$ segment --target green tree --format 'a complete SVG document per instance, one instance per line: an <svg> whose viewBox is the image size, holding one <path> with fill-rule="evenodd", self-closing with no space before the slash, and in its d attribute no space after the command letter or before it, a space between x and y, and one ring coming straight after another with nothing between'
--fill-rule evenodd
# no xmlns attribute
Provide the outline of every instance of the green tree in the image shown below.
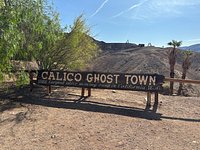
<svg viewBox="0 0 200 150"><path fill-rule="evenodd" d="M182 42L183 41L179 41L173 40L167 44L170 46L173 46L173 48L169 50L169 52L168 56L170 67L170 78L174 78L175 72L174 74L175 66L176 62L177 52L176 48L180 46L181 46ZM170 82L170 95L174 94L173 93L173 90L174 82Z"/></svg>
<svg viewBox="0 0 200 150"><path fill-rule="evenodd" d="M3 73L8 72L10 71L11 67L10 58L14 56L15 51L19 48L16 47L20 46L16 43L20 40L20 35L22 34L17 31L19 30L15 30L17 25L16 23L17 21L14 11L11 6L10 1L6 0L3 1L1 0L0 15L0 55L0 81L2 81L3 77Z"/></svg>
<svg viewBox="0 0 200 150"><path fill-rule="evenodd" d="M14 59L25 60L29 61L39 59L42 53L42 55L48 57L48 55L47 55L52 47L54 47L57 41L58 40L63 37L63 31L61 28L59 20L59 14L54 11L53 11L52 7L48 5L46 1L42 0L36 0L38 1L30 0L20 0L21 2L18 1L14 6L18 8L23 7L18 11L20 20L19 20L17 28L22 34L23 32L23 38L20 42L20 47L14 58ZM47 58L42 60L47 61Z"/></svg>
<svg viewBox="0 0 200 150"><path fill-rule="evenodd" d="M193 53L191 52L193 51L188 50L183 52L184 56L184 59L182 65L182 77L180 78L185 79L186 77L186 75L188 70L191 65L191 57ZM181 83L179 84L178 95L181 95L181 92L183 87L183 83Z"/></svg>
<svg viewBox="0 0 200 150"><path fill-rule="evenodd" d="M11 60L22 60L29 61L36 60L40 66L41 69L51 69L58 68L79 69L83 67L88 60L95 56L97 51L97 47L91 37L90 39L89 29L86 25L84 19L82 15L76 19L73 25L69 28L69 32L65 33L66 30L62 29L60 25L59 18L59 14L53 10L52 6L49 5L46 0L20 0L16 1L12 0L0 0L0 20L1 18L0 27L0 77L2 77L2 73L10 72L12 65Z"/></svg>
<svg viewBox="0 0 200 150"><path fill-rule="evenodd" d="M1 20L0 25L0 80L2 80L3 74L11 72L12 65L11 60L15 59L16 60L26 60L28 61L35 60L43 53L47 52L63 34L58 19L58 14L52 10L52 7L48 5L45 0L20 0L16 1L12 0L1 0L0 7L0 16ZM47 57L44 61L48 61Z"/></svg>
<svg viewBox="0 0 200 150"><path fill-rule="evenodd" d="M69 32L65 34L65 37L58 42L57 50L53 50L51 54L51 56L56 64L54 67L58 68L60 65L60 68L65 69L75 70L76 69L82 69L88 62L90 60L98 53L98 47L95 43L93 39L90 35L90 28L85 24L85 20L83 16L84 15L81 15L75 19L74 24L70 27Z"/></svg>

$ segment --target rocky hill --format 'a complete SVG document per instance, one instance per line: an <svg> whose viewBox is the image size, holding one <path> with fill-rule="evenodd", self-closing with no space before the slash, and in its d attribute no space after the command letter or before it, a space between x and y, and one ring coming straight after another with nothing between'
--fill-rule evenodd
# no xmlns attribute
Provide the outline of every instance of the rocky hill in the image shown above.
<svg viewBox="0 0 200 150"><path fill-rule="evenodd" d="M93 65L90 69L94 71L113 72L118 72L139 73L157 73L162 74L168 77L169 75L169 71L168 54L169 48L162 48L151 46L144 47L140 47L136 45L132 46L134 47L129 48L125 48L121 49L116 47L112 49L102 49L100 56L95 59ZM194 52L192 58L191 57L192 65L188 73L188 78L193 79L200 79L200 53L196 52ZM176 77L180 78L182 73L182 66L181 68L183 55L181 52L181 50L179 50L177 59L177 63L175 67L175 71Z"/></svg>
<svg viewBox="0 0 200 150"><path fill-rule="evenodd" d="M192 45L183 47L179 47L183 50L190 50L198 52L200 52L200 44L196 44Z"/></svg>
<svg viewBox="0 0 200 150"><path fill-rule="evenodd" d="M100 49L105 50L115 50L116 51L124 49L135 48L139 46L133 43L127 43L129 42L125 43L107 43L103 41L99 41L95 40L95 41L100 48Z"/></svg>
<svg viewBox="0 0 200 150"><path fill-rule="evenodd" d="M91 71L109 72L132 73L155 73L164 75L165 77L169 77L169 66L170 68L168 61L168 52L170 48L162 48L158 47L150 46L143 47L135 45L135 47L119 49L121 48L117 47L119 48L109 49L102 49L102 51L100 55L94 60L93 60L92 64L89 69ZM187 73L187 78L190 79L196 80L200 80L200 53L197 52L193 52L193 56L192 54L191 59L192 64ZM185 84L184 86L184 90L183 95L188 96L200 96L200 87L199 85L191 84ZM182 50L178 50L177 58L177 62L175 66L175 78L181 78L182 74L182 62L184 57L183 56ZM178 91L179 83L175 83L175 89L174 87L175 93L177 89ZM165 85L168 86L168 84Z"/></svg>

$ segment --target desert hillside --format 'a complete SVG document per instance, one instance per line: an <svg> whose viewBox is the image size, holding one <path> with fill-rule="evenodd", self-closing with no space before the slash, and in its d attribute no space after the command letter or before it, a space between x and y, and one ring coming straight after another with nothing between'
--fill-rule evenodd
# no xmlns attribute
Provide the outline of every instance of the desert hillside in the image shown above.
<svg viewBox="0 0 200 150"><path fill-rule="evenodd" d="M169 48L162 48L151 46L143 47L139 47L134 45L133 44L131 48L126 48L122 49L121 47L116 47L112 49L108 49L104 48L101 53L99 57L96 58L93 62L93 67L90 69L94 71L119 72L140 73L157 73L165 75L167 77L169 76L169 72L168 53ZM193 55L191 58L192 65L188 72L188 78L193 79L200 79L200 53L194 52L193 51ZM181 64L182 66L182 61L183 55L179 49L179 51L177 57L177 63L175 67L175 73L177 78L181 78L182 69Z"/></svg>
<svg viewBox="0 0 200 150"><path fill-rule="evenodd" d="M100 54L97 58L93 60L92 64L89 70L91 71L110 72L134 73L155 73L164 75L165 77L169 77L169 73L168 52L170 47L166 48L162 48L158 47L150 46L141 47L135 44L119 43L106 43L100 42L100 47L102 50ZM191 62L192 64L189 69L187 73L187 77L185 78L196 80L200 80L200 53L194 51L191 57ZM200 96L200 86L193 84L185 84L184 87L184 92L183 92L185 96ZM181 78L182 72L182 63L184 56L183 51L178 49L177 52L177 62L175 66L175 78ZM180 83L175 83L175 87L174 88L176 94Z"/></svg>

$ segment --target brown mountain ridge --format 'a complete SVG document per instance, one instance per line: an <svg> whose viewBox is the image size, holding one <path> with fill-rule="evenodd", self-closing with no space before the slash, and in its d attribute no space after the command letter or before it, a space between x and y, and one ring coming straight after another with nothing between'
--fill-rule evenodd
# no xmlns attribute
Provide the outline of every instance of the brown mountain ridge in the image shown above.
<svg viewBox="0 0 200 150"><path fill-rule="evenodd" d="M89 68L93 71L112 72L136 73L156 73L165 75L167 77L169 76L169 72L168 53L170 47L166 48L163 48L151 46L146 46L142 47L135 44L127 43L112 43L98 42L102 51L101 52L99 56L93 60L93 64L91 68ZM188 71L188 78L200 80L200 53L196 52L193 52L193 56L192 54L191 59L192 64L189 70ZM182 73L182 62L184 57L182 51L183 50L178 49L177 58L177 62L175 68L175 73L177 78L180 78Z"/></svg>
<svg viewBox="0 0 200 150"><path fill-rule="evenodd" d="M169 71L168 52L172 47L163 48L151 46L144 46L144 48L142 44L139 45L127 43L110 43L100 42L101 54L93 60L92 64L89 68L89 71L110 72L115 73L113 72L122 73L150 73L154 74L155 73L164 75L165 77L169 77ZM192 64L187 73L187 77L185 78L196 80L200 80L200 52L193 52L191 59ZM177 62L175 66L175 78L181 78L182 72L182 62L184 57L183 50L177 49ZM185 92L184 96L200 96L200 86L192 84L185 84ZM179 83L175 83L175 91L178 89Z"/></svg>

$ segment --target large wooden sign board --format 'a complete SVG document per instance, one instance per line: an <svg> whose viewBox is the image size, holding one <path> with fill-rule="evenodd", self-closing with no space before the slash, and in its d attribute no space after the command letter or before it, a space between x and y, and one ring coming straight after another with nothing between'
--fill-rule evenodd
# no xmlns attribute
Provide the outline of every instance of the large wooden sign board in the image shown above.
<svg viewBox="0 0 200 150"><path fill-rule="evenodd" d="M92 72L77 72L63 71L59 71L39 70L38 72L37 79L36 83L40 85L48 85L69 86L73 87L94 88L109 89L128 90L141 91L154 92L158 92L162 90L162 85L164 80L164 76L163 75L153 74L136 74L114 73Z"/></svg>

